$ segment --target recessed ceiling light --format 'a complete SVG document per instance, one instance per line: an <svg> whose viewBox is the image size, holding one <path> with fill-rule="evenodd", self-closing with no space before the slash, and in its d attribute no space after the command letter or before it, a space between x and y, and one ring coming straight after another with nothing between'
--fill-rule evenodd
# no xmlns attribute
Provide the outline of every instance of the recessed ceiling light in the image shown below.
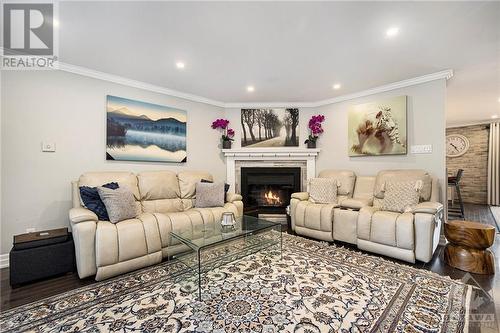
<svg viewBox="0 0 500 333"><path fill-rule="evenodd" d="M254 92L255 88L252 86L247 86L247 91L250 92Z"/></svg>
<svg viewBox="0 0 500 333"><path fill-rule="evenodd" d="M398 35L399 31L399 27L394 26L389 28L388 28L386 32L386 37L388 37L390 38L395 36Z"/></svg>
<svg viewBox="0 0 500 333"><path fill-rule="evenodd" d="M498 101L500 104L500 98L499 96Z"/></svg>
<svg viewBox="0 0 500 333"><path fill-rule="evenodd" d="M497 119L499 117L496 113L495 115L492 115L491 118L493 119Z"/></svg>
<svg viewBox="0 0 500 333"><path fill-rule="evenodd" d="M177 68L180 69L184 69L185 67L185 63L183 62L177 62L176 65Z"/></svg>
<svg viewBox="0 0 500 333"><path fill-rule="evenodd" d="M337 83L333 85L333 89L337 90L341 88L341 84Z"/></svg>
<svg viewBox="0 0 500 333"><path fill-rule="evenodd" d="M59 21L57 19L53 19L53 26L55 27L59 27Z"/></svg>

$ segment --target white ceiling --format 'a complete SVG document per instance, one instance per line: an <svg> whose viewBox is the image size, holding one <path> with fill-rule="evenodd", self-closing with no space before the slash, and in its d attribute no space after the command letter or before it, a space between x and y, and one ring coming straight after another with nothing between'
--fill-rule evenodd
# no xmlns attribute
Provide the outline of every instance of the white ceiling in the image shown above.
<svg viewBox="0 0 500 333"><path fill-rule="evenodd" d="M448 83L448 124L473 122L490 119L491 115L500 113L500 2L212 2L74 2L59 2L60 61L224 102L309 102L327 99L450 68L455 71L455 75ZM387 39L384 32L391 26L398 26L400 30L398 37ZM178 61L185 61L186 69L178 70L174 64ZM246 85L254 85L255 92L247 93ZM332 84L342 83L342 89L332 90Z"/></svg>

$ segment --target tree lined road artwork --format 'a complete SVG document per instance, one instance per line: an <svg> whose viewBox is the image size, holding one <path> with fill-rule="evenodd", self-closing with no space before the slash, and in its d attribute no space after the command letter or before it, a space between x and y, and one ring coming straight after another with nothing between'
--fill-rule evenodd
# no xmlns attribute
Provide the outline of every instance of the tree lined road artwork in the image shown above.
<svg viewBox="0 0 500 333"><path fill-rule="evenodd" d="M242 129L241 138L241 147L271 147L298 146L299 140L298 128L299 120L299 109L295 108L289 108L285 109L241 109L241 123Z"/></svg>

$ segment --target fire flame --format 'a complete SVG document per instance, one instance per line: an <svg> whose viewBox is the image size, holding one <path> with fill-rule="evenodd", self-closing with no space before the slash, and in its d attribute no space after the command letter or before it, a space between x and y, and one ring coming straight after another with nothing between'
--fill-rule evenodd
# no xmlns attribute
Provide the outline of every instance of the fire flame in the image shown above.
<svg viewBox="0 0 500 333"><path fill-rule="evenodd" d="M264 195L264 196L268 204L278 205L282 203L281 198L274 193L270 190Z"/></svg>

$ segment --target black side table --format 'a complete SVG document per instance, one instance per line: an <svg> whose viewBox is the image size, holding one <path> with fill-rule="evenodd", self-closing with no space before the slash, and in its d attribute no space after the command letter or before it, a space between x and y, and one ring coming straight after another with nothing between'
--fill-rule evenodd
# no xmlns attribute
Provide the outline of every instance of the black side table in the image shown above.
<svg viewBox="0 0 500 333"><path fill-rule="evenodd" d="M14 244L9 256L10 285L14 287L29 282L75 271L75 259L73 238L66 228L62 228L14 236Z"/></svg>

